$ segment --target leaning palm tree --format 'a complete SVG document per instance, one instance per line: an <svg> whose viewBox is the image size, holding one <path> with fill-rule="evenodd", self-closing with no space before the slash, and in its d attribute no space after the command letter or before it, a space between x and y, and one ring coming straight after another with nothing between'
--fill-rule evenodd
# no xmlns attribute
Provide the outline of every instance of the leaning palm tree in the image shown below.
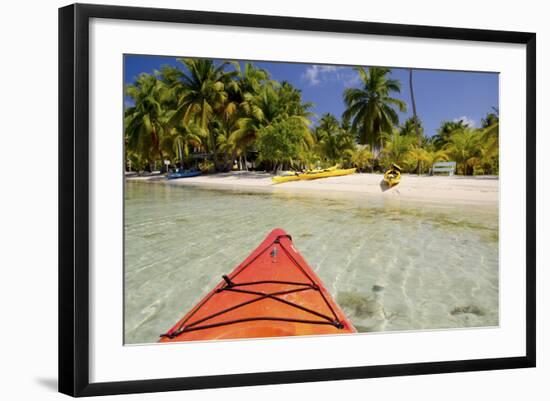
<svg viewBox="0 0 550 401"><path fill-rule="evenodd" d="M358 73L361 80L361 88L347 88L344 92L344 98L346 109L343 114L343 118L351 120L351 127L353 131L358 133L359 142L363 144L369 143L372 149L381 147L382 132L392 132L393 127L399 123L398 111L406 112L406 103L399 99L392 97L392 93L399 93L401 88L400 81L387 77L392 69L379 67L370 67L368 71L361 67L354 68Z"/></svg>

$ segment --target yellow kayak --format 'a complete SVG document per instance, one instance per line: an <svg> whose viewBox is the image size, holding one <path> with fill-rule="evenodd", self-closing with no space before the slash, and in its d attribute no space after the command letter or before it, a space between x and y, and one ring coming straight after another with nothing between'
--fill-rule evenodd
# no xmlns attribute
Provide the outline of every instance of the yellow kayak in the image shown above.
<svg viewBox="0 0 550 401"><path fill-rule="evenodd" d="M300 180L300 179L297 172L286 172L281 175L273 177L272 176L272 181L275 183L280 183Z"/></svg>
<svg viewBox="0 0 550 401"><path fill-rule="evenodd" d="M284 171L282 174L272 178L273 183L280 183L292 181L297 181L301 179L299 175L305 173L295 171ZM316 173L335 170L339 167L338 163L337 165L325 169L321 169L309 170L305 172L307 173Z"/></svg>
<svg viewBox="0 0 550 401"><path fill-rule="evenodd" d="M349 175L355 173L356 168L352 168L348 169L338 169L330 170L319 172L310 172L302 174L298 174L301 180L309 180L328 177L340 176Z"/></svg>
<svg viewBox="0 0 550 401"><path fill-rule="evenodd" d="M393 163L390 167L384 174L384 180L388 185L390 188L396 185L400 182L401 173L401 169L397 164Z"/></svg>
<svg viewBox="0 0 550 401"><path fill-rule="evenodd" d="M336 167L338 166L334 166L329 168L320 170L312 170L304 173L292 172L286 172L282 175L271 178L274 183L280 183L292 181L305 180L309 180L328 177L336 176L340 176L352 174L357 170L355 168L347 169L340 169Z"/></svg>

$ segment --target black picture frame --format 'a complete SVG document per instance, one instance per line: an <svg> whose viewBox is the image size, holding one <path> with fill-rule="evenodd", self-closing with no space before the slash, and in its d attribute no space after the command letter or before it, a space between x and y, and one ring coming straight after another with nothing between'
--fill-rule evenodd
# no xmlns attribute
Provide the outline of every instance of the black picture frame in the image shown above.
<svg viewBox="0 0 550 401"><path fill-rule="evenodd" d="M536 131L536 34L532 33L333 20L257 15L114 6L74 4L59 9L59 339L59 391L72 396L87 396L228 387L396 376L535 367L536 362L536 287L536 199L535 162ZM150 21L277 29L377 35L522 44L526 46L526 151L527 155L526 180L526 352L524 356L501 358L338 368L145 380L93 383L89 381L89 186L89 69L89 22L91 18Z"/></svg>

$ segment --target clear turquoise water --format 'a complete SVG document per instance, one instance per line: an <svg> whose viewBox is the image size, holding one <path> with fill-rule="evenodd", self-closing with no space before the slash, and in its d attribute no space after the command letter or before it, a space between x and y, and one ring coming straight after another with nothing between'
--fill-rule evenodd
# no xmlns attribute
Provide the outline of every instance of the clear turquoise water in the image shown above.
<svg viewBox="0 0 550 401"><path fill-rule="evenodd" d="M455 328L498 325L499 274L498 255L498 209L494 207L454 206L402 203L363 196L313 193L309 194L268 193L210 189L128 181L125 187L125 343L147 343L157 341L159 334L165 332L230 271L250 253L274 227L280 227L292 235L295 244L360 332Z"/></svg>

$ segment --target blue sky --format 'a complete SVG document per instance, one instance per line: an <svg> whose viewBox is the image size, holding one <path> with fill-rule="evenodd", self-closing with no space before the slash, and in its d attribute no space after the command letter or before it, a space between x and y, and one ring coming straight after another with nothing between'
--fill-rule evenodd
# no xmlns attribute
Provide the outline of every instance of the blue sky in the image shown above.
<svg viewBox="0 0 550 401"><path fill-rule="evenodd" d="M434 70L414 70L413 82L418 115L424 126L425 134L430 136L435 134L442 121L462 119L474 126L479 126L482 117L499 105L499 81L497 73L466 72ZM254 64L269 71L271 78L280 81L286 80L302 91L303 100L314 103L312 111L319 116L325 113L330 112L340 119L345 107L342 95L345 88L361 86L358 74L349 67L275 62L254 62ZM175 57L125 55L124 82L130 85L140 73L152 73L163 65L182 66ZM393 67L391 76L401 82L401 92L392 95L405 101L408 105L408 112L400 114L400 123L413 114L410 99L408 70Z"/></svg>

